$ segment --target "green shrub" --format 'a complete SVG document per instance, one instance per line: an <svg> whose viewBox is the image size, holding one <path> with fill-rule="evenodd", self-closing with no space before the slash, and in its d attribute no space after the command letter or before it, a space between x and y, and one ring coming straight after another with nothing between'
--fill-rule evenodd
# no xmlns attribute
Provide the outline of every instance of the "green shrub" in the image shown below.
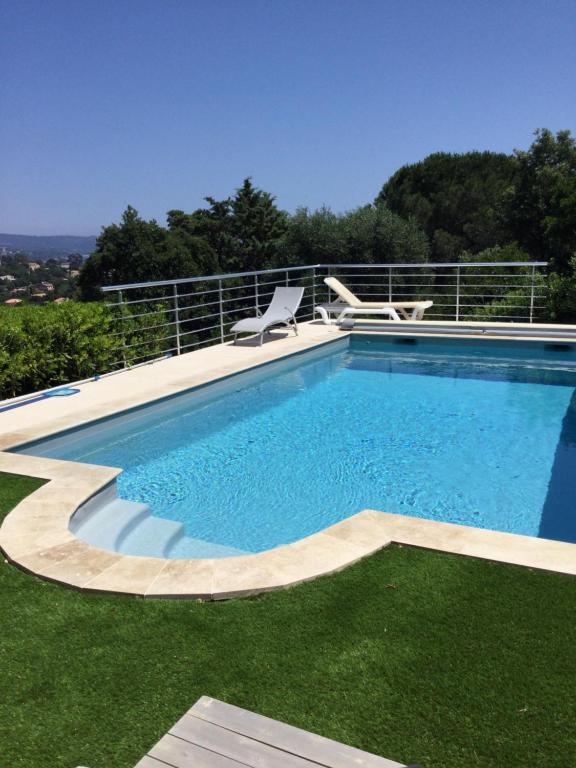
<svg viewBox="0 0 576 768"><path fill-rule="evenodd" d="M162 325L167 319L165 310L154 307L154 312L134 319L128 313L122 320L103 303L84 303L68 302L64 304L28 305L17 307L0 307L0 398L8 398L96 375L159 355L167 348L165 329L151 326Z"/></svg>
<svg viewBox="0 0 576 768"><path fill-rule="evenodd" d="M554 273L549 274L547 288L547 300L549 317L551 322L572 324L576 322L576 256L571 259L569 266L570 273L566 275L561 275Z"/></svg>
<svg viewBox="0 0 576 768"><path fill-rule="evenodd" d="M10 397L87 377L110 370L113 363L119 359L121 342L119 337L112 335L115 322L108 308L101 304L82 304L74 302L68 302L64 304L30 305L19 307L0 307L0 394L2 398Z"/></svg>

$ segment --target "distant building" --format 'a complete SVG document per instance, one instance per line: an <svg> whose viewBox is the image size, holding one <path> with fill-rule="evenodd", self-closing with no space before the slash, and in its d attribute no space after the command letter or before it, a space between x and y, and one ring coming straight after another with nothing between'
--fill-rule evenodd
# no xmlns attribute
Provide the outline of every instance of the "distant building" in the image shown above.
<svg viewBox="0 0 576 768"><path fill-rule="evenodd" d="M22 304L22 299L12 298L11 299L7 299L4 303L6 305L12 306L16 306Z"/></svg>
<svg viewBox="0 0 576 768"><path fill-rule="evenodd" d="M50 282L43 281L33 287L33 290L40 292L54 292L54 285Z"/></svg>
<svg viewBox="0 0 576 768"><path fill-rule="evenodd" d="M53 303L61 304L62 303L70 301L70 299L66 297L61 297L54 299Z"/></svg>
<svg viewBox="0 0 576 768"><path fill-rule="evenodd" d="M41 268L42 265L40 263L32 261L33 262L28 262L28 265L29 271L33 272Z"/></svg>
<svg viewBox="0 0 576 768"><path fill-rule="evenodd" d="M11 295L23 294L27 293L28 289L27 287L19 287L11 290Z"/></svg>
<svg viewBox="0 0 576 768"><path fill-rule="evenodd" d="M8 275L4 275L0 276L0 280L7 282L13 282L17 279L16 278L14 275L6 274Z"/></svg>
<svg viewBox="0 0 576 768"><path fill-rule="evenodd" d="M72 269L69 274L71 278L77 278L80 274L80 270L76 269Z"/></svg>

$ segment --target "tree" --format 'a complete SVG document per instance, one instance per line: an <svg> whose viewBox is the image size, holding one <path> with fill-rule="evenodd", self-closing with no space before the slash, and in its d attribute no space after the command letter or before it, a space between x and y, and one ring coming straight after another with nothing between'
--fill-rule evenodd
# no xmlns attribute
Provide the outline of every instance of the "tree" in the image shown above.
<svg viewBox="0 0 576 768"><path fill-rule="evenodd" d="M576 142L568 130L558 131L555 136L548 128L535 131L535 140L527 151L516 150L515 155L519 170L516 183L508 200L508 213L514 234L518 241L534 258L549 261L551 270L567 276L571 271L571 259L576 253Z"/></svg>
<svg viewBox="0 0 576 768"><path fill-rule="evenodd" d="M103 285L152 281L190 277L202 273L207 264L213 267L216 263L215 257L209 245L196 236L191 235L182 227L178 227L174 219L169 231L162 227L154 220L144 221L135 209L129 205L123 214L121 223L105 227L97 240L97 248L83 266L79 278L81 297L85 300L101 298L99 288Z"/></svg>
<svg viewBox="0 0 576 768"><path fill-rule="evenodd" d="M347 260L353 263L382 263L427 262L429 255L429 245L425 234L411 217L408 221L394 213L383 204L370 204L358 208L341 216L339 221Z"/></svg>
<svg viewBox="0 0 576 768"><path fill-rule="evenodd" d="M276 207L274 198L268 193L254 188L248 177L237 191L231 202L232 230L238 246L239 261L238 268L242 271L266 268L270 266L281 249L281 243L287 229L287 214Z"/></svg>
<svg viewBox="0 0 576 768"><path fill-rule="evenodd" d="M189 218L191 230L208 241L216 253L225 271L249 271L267 268L275 262L282 249L283 239L287 229L287 214L276 207L275 198L268 193L254 187L250 178L246 178L241 187L237 189L233 197L220 201L210 197L205 198L210 207L196 210Z"/></svg>
<svg viewBox="0 0 576 768"><path fill-rule="evenodd" d="M201 208L196 210L191 214L186 214L180 210L173 210L168 213L168 223L170 231L178 230L207 243L217 262L220 266L217 271L226 271L228 264L234 261L235 248L234 237L232 231L231 200L217 201L213 198L209 197L204 199L210 204L210 208Z"/></svg>
<svg viewBox="0 0 576 768"><path fill-rule="evenodd" d="M345 246L342 240L339 224L339 216L324 206L319 209L311 212L307 207L299 207L293 216L289 218L287 231L282 252L282 260L285 264L300 265L322 263L343 262L345 258Z"/></svg>
<svg viewBox="0 0 576 768"><path fill-rule="evenodd" d="M73 253L68 255L67 259L68 265L69 270L78 270L81 268L83 261L83 256L79 253Z"/></svg>
<svg viewBox="0 0 576 768"><path fill-rule="evenodd" d="M129 205L123 213L121 223L105 227L98 238L95 252L89 257L81 271L79 282L82 296L85 300L99 297L99 288L103 285L109 284L161 279L162 273L160 268L161 258L165 243L165 232L154 220L147 222L140 218L137 211Z"/></svg>
<svg viewBox="0 0 576 768"><path fill-rule="evenodd" d="M207 240L196 233L193 216L177 210L172 210L167 214L168 228L166 236L166 251L165 260L169 266L169 271L180 276L193 276L214 274L221 271L221 266L216 253Z"/></svg>
<svg viewBox="0 0 576 768"><path fill-rule="evenodd" d="M376 200L404 218L413 217L427 234L431 244L433 260L453 262L464 249L475 253L486 248L509 243L512 238L506 215L506 200L518 174L518 160L508 155L488 152L471 152L466 154L435 153L418 163L402 167L385 183Z"/></svg>
<svg viewBox="0 0 576 768"><path fill-rule="evenodd" d="M572 256L565 274L550 273L547 280L547 307L549 314L549 318L552 322L563 323L576 323L576 256Z"/></svg>
<svg viewBox="0 0 576 768"><path fill-rule="evenodd" d="M338 216L325 207L313 212L301 207L289 221L285 252L289 255L288 261L294 264L355 262L370 263L427 262L429 254L429 247L426 236L414 220L405 220L381 204L375 205L370 204Z"/></svg>

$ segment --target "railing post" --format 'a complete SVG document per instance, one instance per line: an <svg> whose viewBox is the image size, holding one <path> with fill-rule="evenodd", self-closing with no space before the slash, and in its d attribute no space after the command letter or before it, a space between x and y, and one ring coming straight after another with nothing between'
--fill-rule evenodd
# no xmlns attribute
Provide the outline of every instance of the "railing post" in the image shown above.
<svg viewBox="0 0 576 768"><path fill-rule="evenodd" d="M219 309L220 325L220 333L221 343L224 343L224 331L223 308L223 301L222 284L222 280L218 280Z"/></svg>
<svg viewBox="0 0 576 768"><path fill-rule="evenodd" d="M460 286L461 268L459 265L456 269L456 298L455 317L457 323L459 321L460 309Z"/></svg>
<svg viewBox="0 0 576 768"><path fill-rule="evenodd" d="M258 277L256 274L255 276L254 286L255 290L255 307L256 313L258 316L259 310L259 290Z"/></svg>
<svg viewBox="0 0 576 768"><path fill-rule="evenodd" d="M122 342L122 356L124 367L125 368L127 367L126 354L126 342L124 321L123 310L123 296L122 291L118 291L117 295L118 299L120 322L120 326Z"/></svg>
<svg viewBox="0 0 576 768"><path fill-rule="evenodd" d="M315 316L316 296L316 269L317 268L313 267L312 272L312 319L313 321Z"/></svg>
<svg viewBox="0 0 576 768"><path fill-rule="evenodd" d="M180 330L179 305L178 298L178 292L177 285L175 282L173 286L174 310L175 319L176 337L176 347L177 355L181 355Z"/></svg>
<svg viewBox="0 0 576 768"><path fill-rule="evenodd" d="M332 292L329 286L328 289L328 303L331 303L332 301ZM328 267L328 277L330 277L332 273L331 267Z"/></svg>
<svg viewBox="0 0 576 768"><path fill-rule="evenodd" d="M535 279L535 266L532 266L531 277L531 290L530 299L529 322L533 324L534 304Z"/></svg>
<svg viewBox="0 0 576 768"><path fill-rule="evenodd" d="M388 268L388 286L389 302L392 302L392 268L390 265Z"/></svg>
<svg viewBox="0 0 576 768"><path fill-rule="evenodd" d="M287 270L285 273L285 284L288 288L289 284L289 274Z"/></svg>

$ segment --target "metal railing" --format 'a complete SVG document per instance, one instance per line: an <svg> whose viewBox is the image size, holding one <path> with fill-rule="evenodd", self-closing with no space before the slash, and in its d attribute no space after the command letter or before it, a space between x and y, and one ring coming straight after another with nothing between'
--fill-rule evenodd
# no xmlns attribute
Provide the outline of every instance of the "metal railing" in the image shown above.
<svg viewBox="0 0 576 768"><path fill-rule="evenodd" d="M122 357L113 365L126 366L167 354L180 354L203 346L226 342L234 336L229 329L238 320L257 313L268 305L276 287L280 285L305 287L305 294L297 316L302 321L313 319L315 305L336 299L323 281L326 276L338 276L360 299L370 301L393 301L430 299L435 303L426 313L426 318L434 320L474 320L531 323L542 318L545 295L545 262L465 262L442 264L321 264L139 283L106 286L101 290L114 299L107 304L114 311L117 321L113 334L119 338Z"/></svg>

